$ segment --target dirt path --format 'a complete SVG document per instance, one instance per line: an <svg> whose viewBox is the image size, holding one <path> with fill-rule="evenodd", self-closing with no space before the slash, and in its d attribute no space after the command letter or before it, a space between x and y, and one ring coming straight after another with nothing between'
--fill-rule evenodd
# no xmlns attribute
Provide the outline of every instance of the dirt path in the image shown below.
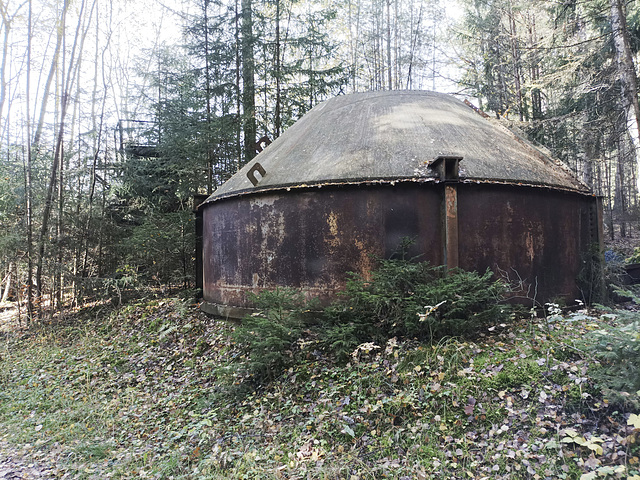
<svg viewBox="0 0 640 480"><path fill-rule="evenodd" d="M17 449L0 438L0 480L47 479L51 479L56 478L56 469L34 462L32 457L26 452Z"/></svg>
<svg viewBox="0 0 640 480"><path fill-rule="evenodd" d="M15 330L20 327L18 319L18 310L14 305L10 304L0 304L0 333L8 333ZM23 316L23 322L24 320L24 314ZM2 478L0 475L0 479Z"/></svg>

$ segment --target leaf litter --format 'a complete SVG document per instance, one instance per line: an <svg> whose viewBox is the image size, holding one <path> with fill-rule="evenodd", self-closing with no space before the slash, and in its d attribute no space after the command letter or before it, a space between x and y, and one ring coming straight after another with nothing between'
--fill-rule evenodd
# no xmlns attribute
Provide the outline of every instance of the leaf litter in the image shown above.
<svg viewBox="0 0 640 480"><path fill-rule="evenodd" d="M309 345L306 359L266 386L253 384L233 367L243 356L230 337L234 324L211 319L176 299L129 306L107 316L5 336L0 347L0 431L4 431L3 457L28 458L26 465L40 465L45 478L159 478L404 479L450 478L457 479L555 479L626 478L640 480L640 413L612 404L590 376L598 361L580 349L579 339L603 325L616 323L616 317L584 311L546 324L529 319L490 328L473 340L449 339L433 345L392 339L385 345L364 344L357 348L347 365L338 365Z"/></svg>

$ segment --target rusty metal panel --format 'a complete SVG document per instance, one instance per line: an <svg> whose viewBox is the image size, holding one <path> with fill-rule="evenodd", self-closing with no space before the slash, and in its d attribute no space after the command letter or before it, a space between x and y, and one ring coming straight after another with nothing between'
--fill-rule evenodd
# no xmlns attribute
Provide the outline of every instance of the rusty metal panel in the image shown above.
<svg viewBox="0 0 640 480"><path fill-rule="evenodd" d="M584 261L584 256L589 250L593 241L591 214L596 201L595 197L555 191L512 186L488 185L460 185L458 195L460 267L469 270L483 271L489 268L496 272L501 272L512 280L522 280L526 290L519 294L542 303L560 296L570 302L580 297L576 282Z"/></svg>
<svg viewBox="0 0 640 480"><path fill-rule="evenodd" d="M446 254L452 262L455 242L459 267L483 273L488 267L498 274L523 283L518 300L544 302L561 296L570 302L581 296L575 283L591 245L599 241L596 197L548 189L486 184L436 184L432 183L323 188L248 195L206 204L204 208L204 297L207 302L250 308L247 293L284 286L304 289L308 296L328 301L344 286L347 271L367 274L375 263L374 257L390 258L406 236L416 240L407 255L439 265L444 264ZM446 224L455 225L458 230L447 233Z"/></svg>
<svg viewBox="0 0 640 480"><path fill-rule="evenodd" d="M240 197L207 205L203 212L205 229L204 299L208 302L241 306L248 306L247 293L280 286L303 288L308 294L326 300L333 298L338 290L344 287L347 272L367 273L375 263L375 257L387 258L394 254L405 236L417 240L407 253L436 264L443 263L440 218L442 187L434 185L430 188L382 185L351 188L328 188L291 192L276 192Z"/></svg>

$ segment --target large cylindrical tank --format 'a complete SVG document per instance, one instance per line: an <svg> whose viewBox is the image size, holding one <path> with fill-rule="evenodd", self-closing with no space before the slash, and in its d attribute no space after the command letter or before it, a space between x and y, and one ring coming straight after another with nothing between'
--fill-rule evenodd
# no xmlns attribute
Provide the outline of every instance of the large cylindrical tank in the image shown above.
<svg viewBox="0 0 640 480"><path fill-rule="evenodd" d="M586 186L549 154L450 96L429 92L404 91L400 92L376 92L339 96L315 107L220 188L199 207L203 222L203 282L204 310L234 317L253 307L247 293L283 286L300 288L309 295L329 302L344 285L348 271L367 274L378 257L390 257L407 237L415 240L407 254L435 264L484 272L487 268L518 283L523 300L542 302L561 296L570 301L581 296L576 280L585 266L591 250L601 242L599 203Z"/></svg>

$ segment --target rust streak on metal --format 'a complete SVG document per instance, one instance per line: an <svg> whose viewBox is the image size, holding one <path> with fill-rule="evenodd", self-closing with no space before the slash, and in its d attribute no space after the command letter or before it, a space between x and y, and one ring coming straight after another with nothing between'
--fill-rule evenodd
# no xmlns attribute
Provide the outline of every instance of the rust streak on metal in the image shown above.
<svg viewBox="0 0 640 480"><path fill-rule="evenodd" d="M478 107L474 105L467 99L464 100L465 105L466 105L473 109L473 110L484 118L489 118L489 115L482 110Z"/></svg>
<svg viewBox="0 0 640 480"><path fill-rule="evenodd" d="M448 270L459 267L459 248L458 225L458 213L457 188L457 184L445 184L445 264Z"/></svg>

